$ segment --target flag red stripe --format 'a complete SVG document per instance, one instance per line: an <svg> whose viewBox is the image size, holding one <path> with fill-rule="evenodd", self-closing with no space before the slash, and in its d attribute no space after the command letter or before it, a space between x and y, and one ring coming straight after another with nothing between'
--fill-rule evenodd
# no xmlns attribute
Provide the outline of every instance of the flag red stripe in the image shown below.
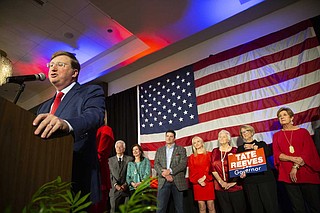
<svg viewBox="0 0 320 213"><path fill-rule="evenodd" d="M203 86L203 85L217 81L222 79L227 78L238 75L245 72L266 66L269 64L281 61L300 54L307 49L310 49L315 47L319 45L318 41L316 37L308 39L301 43L279 52L256 59L240 65L229 68L228 69L213 73L205 76L196 80L195 81L195 87Z"/></svg>
<svg viewBox="0 0 320 213"><path fill-rule="evenodd" d="M215 129L211 131L201 133L196 135L202 138L203 138L204 141L208 141L217 140L219 131L223 129L229 131L232 137L239 136L239 128L243 124L229 127ZM273 118L264 121L249 123L249 125L252 125L255 129L256 132L267 132L276 130L281 128L277 118ZM301 124L307 122L309 122L313 116L317 113L317 108L312 108L302 112L298 113L294 115L294 120L298 120ZM191 144L191 140L193 136L188 136L188 137L177 139L177 144L184 146L190 146Z"/></svg>
<svg viewBox="0 0 320 213"><path fill-rule="evenodd" d="M317 114L320 90L320 81L312 78L320 71L319 42L309 27L313 27L310 19L281 30L219 53L190 65L193 69L196 80L197 102L199 113L199 123L182 129L177 129L177 144L183 146L191 146L191 140L196 135L201 137L207 142L214 142L209 145L214 146L218 136L218 132L224 129L230 132L233 137L239 136L239 129L242 124L249 124L254 127L258 137L268 143L272 142L272 132L282 129L275 114L277 109L284 105L288 105L298 112L294 117L295 126L301 124L310 130L312 121L319 120ZM152 152L165 145L165 134L154 133L154 137L150 135L142 136L141 146L147 151L151 151L150 156L154 156ZM254 97L258 96L258 98L245 99L250 94ZM240 83L237 79L243 76ZM279 89L282 94L276 93ZM213 106L210 108L211 101Z"/></svg>
<svg viewBox="0 0 320 213"><path fill-rule="evenodd" d="M275 85L286 80L289 80L305 74L310 73L318 69L319 69L320 58L315 59L315 60L303 63L296 67L280 72L261 78L247 82L237 85L214 91L206 93L207 94L197 96L197 103L198 105L208 102L206 101L216 100L222 98L239 94L253 90L266 87L268 86Z"/></svg>
<svg viewBox="0 0 320 213"><path fill-rule="evenodd" d="M294 114L294 121L293 119L294 125L297 125L309 122L315 120L319 120L319 117L315 115L317 115L318 107L314 107L302 112ZM274 119L274 122L266 122L268 123L262 122L256 122L249 125L251 125L255 128L256 132L264 132L273 131L281 129L281 126L277 118ZM299 123L296 123L296 121L299 121Z"/></svg>
<svg viewBox="0 0 320 213"><path fill-rule="evenodd" d="M312 24L311 20L306 20L297 24L276 32L267 35L253 41L238 46L219 53L215 55L212 57L207 58L195 63L192 68L196 71L216 63L221 62L234 57L253 50L259 48L272 44L272 43L280 41L298 33L303 30L307 29L307 28L312 26Z"/></svg>
<svg viewBox="0 0 320 213"><path fill-rule="evenodd" d="M254 111L268 108L287 104L291 102L297 101L316 95L320 93L320 82L305 87L297 90L271 97L254 101L248 102L241 104L215 110L210 111L199 115L199 122L205 122L216 119L224 117L228 117L234 115L246 113Z"/></svg>
<svg viewBox="0 0 320 213"><path fill-rule="evenodd" d="M196 135L202 138L205 142L208 141L217 140L218 136L218 133L223 129L229 131L232 137L239 136L239 129L241 125L237 125L237 126L215 129L210 131L197 134L194 135L176 139L176 144L180 145L181 146L190 146L192 143L192 138ZM279 123L277 118L273 118L268 120L260 122L249 123L249 125L252 125L255 129L256 132L265 132L277 130L281 129L281 127ZM316 113L317 115L317 108L312 108L302 112L298 113L294 115L295 120L299 120L301 122L299 123L304 123L309 122L313 118ZM165 143L163 140L163 142L157 143L148 142L141 144L143 150L150 151L155 151L159 148L163 146Z"/></svg>

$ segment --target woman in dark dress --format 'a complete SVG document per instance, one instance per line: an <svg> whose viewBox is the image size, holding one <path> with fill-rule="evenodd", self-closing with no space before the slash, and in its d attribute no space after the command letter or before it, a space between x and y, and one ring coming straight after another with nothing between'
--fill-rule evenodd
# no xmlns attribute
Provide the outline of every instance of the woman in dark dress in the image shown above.
<svg viewBox="0 0 320 213"><path fill-rule="evenodd" d="M264 172L247 174L244 171L240 177L244 179L244 185L243 185L252 213L261 213L278 212L278 207L277 192L276 181L273 173L271 169L269 164L267 162L267 171ZM240 127L240 135L244 141L243 145L239 146L236 153L239 153L251 150L256 150L260 148L264 149L265 156L266 158L272 155L272 151L264 141L258 141L253 138L255 131L253 127L249 125L244 125Z"/></svg>

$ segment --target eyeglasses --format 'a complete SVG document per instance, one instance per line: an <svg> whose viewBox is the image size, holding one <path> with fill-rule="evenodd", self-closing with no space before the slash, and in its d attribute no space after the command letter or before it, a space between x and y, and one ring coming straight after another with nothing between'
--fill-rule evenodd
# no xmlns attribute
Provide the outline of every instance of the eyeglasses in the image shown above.
<svg viewBox="0 0 320 213"><path fill-rule="evenodd" d="M243 134L244 134L252 131L248 130L245 130L240 132Z"/></svg>
<svg viewBox="0 0 320 213"><path fill-rule="evenodd" d="M58 67L62 67L60 68L67 66L65 65L69 65L69 64L62 62L49 62L51 63L47 63L46 66L49 68L51 68L55 66L56 64Z"/></svg>

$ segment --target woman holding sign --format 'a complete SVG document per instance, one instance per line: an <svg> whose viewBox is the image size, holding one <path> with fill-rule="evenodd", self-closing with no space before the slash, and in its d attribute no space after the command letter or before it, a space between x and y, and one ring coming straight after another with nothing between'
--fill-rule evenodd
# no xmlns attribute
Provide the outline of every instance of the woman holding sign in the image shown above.
<svg viewBox="0 0 320 213"><path fill-rule="evenodd" d="M247 173L243 172L240 177L244 179L244 183L243 187L250 205L252 213L274 212L274 213L278 212L278 207L277 192L276 181L273 173L267 161L267 171L256 173ZM240 135L244 142L243 145L238 147L237 153L242 153L248 151L256 150L260 148L264 149L264 154L266 158L272 155L272 151L263 140L259 142L253 138L255 131L253 127L249 125L242 125L240 128Z"/></svg>
<svg viewBox="0 0 320 213"><path fill-rule="evenodd" d="M188 159L189 175L189 179L193 186L194 198L198 203L200 213L206 213L206 209L208 208L209 213L216 213L214 203L215 196L214 192L213 179L211 172L211 153L206 151L204 144L203 139L195 135L192 140L192 150L193 152Z"/></svg>
<svg viewBox="0 0 320 213"><path fill-rule="evenodd" d="M214 183L215 191L216 195L220 208L223 213L246 213L246 202L243 190L241 185L237 184L236 179L229 179L228 158L228 154L236 154L237 148L230 146L231 136L229 132L225 130L221 130L218 134L218 138L219 146L218 148L213 149L212 153L211 162L213 174L215 178Z"/></svg>
<svg viewBox="0 0 320 213"><path fill-rule="evenodd" d="M273 139L274 163L279 172L278 180L285 183L284 185L290 199L292 206L294 212L307 212L305 202L311 212L319 212L320 206L319 183L320 185L320 159L315 146L309 133L306 129L293 125L294 113L290 108L283 107L278 110L277 115L279 121L282 126L282 130L274 134Z"/></svg>

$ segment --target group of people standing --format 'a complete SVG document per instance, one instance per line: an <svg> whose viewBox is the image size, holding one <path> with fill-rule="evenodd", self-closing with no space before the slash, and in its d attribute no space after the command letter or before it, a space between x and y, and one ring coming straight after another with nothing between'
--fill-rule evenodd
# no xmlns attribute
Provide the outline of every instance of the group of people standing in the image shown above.
<svg viewBox="0 0 320 213"><path fill-rule="evenodd" d="M166 212L170 197L172 196L176 213L185 212L183 201L183 192L189 188L185 176L187 166L189 170L189 180L193 188L194 200L198 202L199 212L203 213L207 212L212 213L216 212L231 213L279 212L276 175L283 184L291 204L288 208L287 212L318 212L320 208L319 186L320 182L320 159L315 145L308 131L293 125L294 115L292 109L283 107L278 110L277 116L283 128L274 134L272 147L263 141L254 140L255 129L249 125L240 125L239 134L243 140L243 144L236 148L231 145L231 135L227 130L221 130L218 134L218 147L207 152L203 138L196 136L192 138L192 153L188 158L185 148L175 143L176 135L175 131L169 129L165 134L166 145L158 149L155 154L154 167L158 175L157 212L162 213ZM124 141L117 141L116 146L117 155L109 159L113 188L110 195L111 202L117 206L117 193L127 193L125 197L129 196L144 179L150 176L151 167L149 159L144 157L142 147L137 144L133 145L131 150L134 158L124 155L123 159L126 163L127 168L121 170L118 158L124 154L125 145ZM240 153L251 150L255 150L263 148L266 159L274 154L274 165L276 169L275 175L268 160L266 163L267 167L266 171L255 173L248 173L242 172L239 177L229 178L228 155ZM121 176L117 176L119 170L123 172Z"/></svg>
<svg viewBox="0 0 320 213"><path fill-rule="evenodd" d="M189 158L189 181L193 184L194 198L198 201L200 213L205 213L207 208L210 213L216 212L214 204L215 197L219 206L220 212L237 212L241 213L252 212L278 212L278 205L276 185L276 181L269 165L267 165L267 171L259 173L251 174L242 173L240 177L236 178L230 178L229 173L228 162L227 155L244 152L250 150L256 150L263 147L266 156L271 156L271 150L263 140L259 142L252 138L255 132L253 127L249 125L244 125L240 127L240 135L245 143L237 148L230 145L231 137L229 132L225 130L221 130L218 134L218 139L219 147L212 150L212 152L207 152L204 146L204 142L201 138L197 136L192 139L193 154ZM248 202L249 207L246 206Z"/></svg>
<svg viewBox="0 0 320 213"><path fill-rule="evenodd" d="M119 212L119 206L127 201L129 197L133 194L136 188L140 185L143 180L150 177L151 173L151 167L150 162L148 158L144 157L143 150L139 144L134 144L131 148L132 157L124 154L125 153L126 145L123 140L118 140L115 144L116 155L110 158L109 159L109 164L111 185L111 189L109 194L110 198L111 212Z"/></svg>
<svg viewBox="0 0 320 213"><path fill-rule="evenodd" d="M198 202L200 212L206 212L206 207L209 212L215 212L213 201L216 196L221 212L244 212L280 212L278 205L277 189L276 178L267 160L267 170L263 172L246 174L244 171L238 178L229 178L229 170L226 156L251 150L256 150L263 147L265 157L274 156L274 163L278 176L278 181L283 182L286 191L292 207L287 206L285 212L319 212L320 206L320 195L319 191L320 177L320 158L312 138L307 130L293 125L294 112L289 108L283 107L278 110L277 116L283 129L274 134L272 147L267 145L264 141L258 141L253 138L255 131L253 127L249 125L244 125L240 127L239 133L244 142L242 145L237 148L230 146L231 134L225 130L220 131L218 135L219 147L212 150L212 152L207 152L204 147L204 141L199 137L194 137L192 141L193 154L189 158L189 179L193 185L194 197Z"/></svg>

